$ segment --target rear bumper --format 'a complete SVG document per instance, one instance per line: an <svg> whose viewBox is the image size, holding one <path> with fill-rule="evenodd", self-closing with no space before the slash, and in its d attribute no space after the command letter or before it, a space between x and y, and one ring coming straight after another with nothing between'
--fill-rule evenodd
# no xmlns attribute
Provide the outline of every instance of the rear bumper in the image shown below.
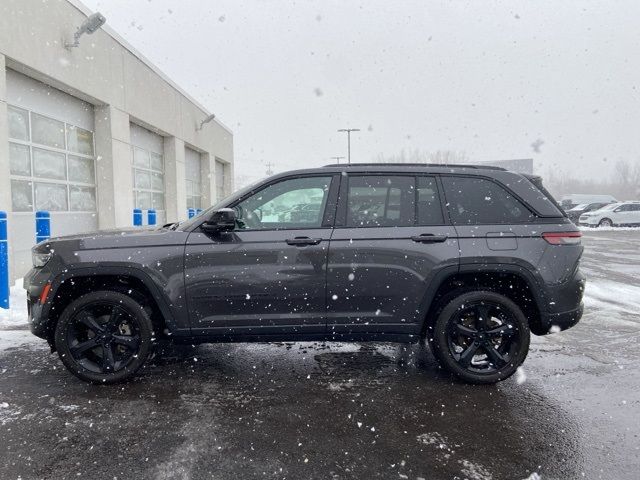
<svg viewBox="0 0 640 480"><path fill-rule="evenodd" d="M561 284L555 285L547 285L545 290L545 295L547 302L547 311L542 311L539 324L532 328L533 334L542 335L568 329L572 327L578 323L583 315L584 305L582 301L586 280L585 276L578 268L569 280Z"/></svg>
<svg viewBox="0 0 640 480"><path fill-rule="evenodd" d="M576 325L580 320L583 314L584 304L581 302L578 308L570 311L560 313L548 314L548 322L549 326L548 333L554 333L554 332L568 329Z"/></svg>

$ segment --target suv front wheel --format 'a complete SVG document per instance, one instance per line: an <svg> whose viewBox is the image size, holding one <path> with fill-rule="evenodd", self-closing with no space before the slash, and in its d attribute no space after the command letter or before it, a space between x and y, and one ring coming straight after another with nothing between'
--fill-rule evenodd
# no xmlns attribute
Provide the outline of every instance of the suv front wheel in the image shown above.
<svg viewBox="0 0 640 480"><path fill-rule="evenodd" d="M151 352L153 341L153 333L152 322L143 306L127 295L117 292L105 290L86 294L73 301L62 313L57 323L55 333L55 346L62 361L69 371L81 379L94 383L115 383L132 377L143 364Z"/></svg>
<svg viewBox="0 0 640 480"><path fill-rule="evenodd" d="M511 300L497 293L486 291L474 291L457 296L445 305L439 314L431 331L432 336L431 343L434 354L442 366L465 381L476 384L486 384L498 382L511 376L524 361L528 353L530 338L530 332L527 320L520 308Z"/></svg>

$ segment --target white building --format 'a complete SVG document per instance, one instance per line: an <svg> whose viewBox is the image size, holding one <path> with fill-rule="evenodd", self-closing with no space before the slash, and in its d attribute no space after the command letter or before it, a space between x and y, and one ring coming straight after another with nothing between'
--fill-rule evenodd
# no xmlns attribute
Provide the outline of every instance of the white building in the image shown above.
<svg viewBox="0 0 640 480"><path fill-rule="evenodd" d="M30 249L35 242L34 211L50 210L52 235L58 235L132 226L132 208L158 210L158 223L186 218L188 207L203 208L230 192L233 175L233 136L231 131L216 119L199 129L201 122L211 114L128 44L106 24L91 35L84 34L76 48L65 48L65 43L73 41L73 34L92 12L75 0L3 0L0 4L0 210L8 212L11 278L20 277L30 266Z"/></svg>

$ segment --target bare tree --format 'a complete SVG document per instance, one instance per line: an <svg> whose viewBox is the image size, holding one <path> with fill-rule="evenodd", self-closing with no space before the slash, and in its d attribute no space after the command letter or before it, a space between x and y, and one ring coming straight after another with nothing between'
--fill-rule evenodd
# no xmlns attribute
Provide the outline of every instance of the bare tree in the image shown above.
<svg viewBox="0 0 640 480"><path fill-rule="evenodd" d="M619 183L623 185L627 185L630 181L630 176L632 172L632 168L628 161L624 160L619 160L615 165L614 172L615 178Z"/></svg>
<svg viewBox="0 0 640 480"><path fill-rule="evenodd" d="M454 164L469 163L470 160L464 151L440 150L433 152L424 151L417 149L411 151L407 151L403 149L398 154L390 155L379 154L374 159L375 162L384 163L425 163L448 164Z"/></svg>

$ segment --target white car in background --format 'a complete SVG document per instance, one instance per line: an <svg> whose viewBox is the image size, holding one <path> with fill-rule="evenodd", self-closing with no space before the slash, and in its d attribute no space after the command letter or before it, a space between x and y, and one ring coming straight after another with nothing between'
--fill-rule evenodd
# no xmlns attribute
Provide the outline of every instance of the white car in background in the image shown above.
<svg viewBox="0 0 640 480"><path fill-rule="evenodd" d="M621 202L608 205L600 209L582 214L579 218L579 226L598 227L625 226L640 226L640 201L628 201L626 202Z"/></svg>

